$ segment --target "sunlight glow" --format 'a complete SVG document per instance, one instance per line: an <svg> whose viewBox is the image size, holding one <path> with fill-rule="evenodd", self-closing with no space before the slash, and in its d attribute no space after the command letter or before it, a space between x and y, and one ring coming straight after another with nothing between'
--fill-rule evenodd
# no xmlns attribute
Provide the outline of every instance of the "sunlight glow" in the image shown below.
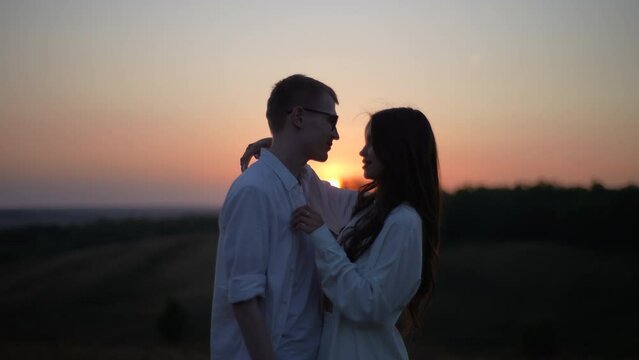
<svg viewBox="0 0 639 360"><path fill-rule="evenodd" d="M340 188L342 187L341 185L341 181L337 179L331 178L332 179L327 179L327 180L332 186Z"/></svg>

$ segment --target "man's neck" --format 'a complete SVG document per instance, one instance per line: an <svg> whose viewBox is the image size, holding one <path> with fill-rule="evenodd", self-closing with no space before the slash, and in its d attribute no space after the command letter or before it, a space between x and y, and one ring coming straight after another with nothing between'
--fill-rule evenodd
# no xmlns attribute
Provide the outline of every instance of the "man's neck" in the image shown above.
<svg viewBox="0 0 639 360"><path fill-rule="evenodd" d="M287 169L298 179L303 169L307 162L307 159L300 157L300 153L296 151L292 151L293 147L287 144L280 142L274 140L269 150L274 156L278 158Z"/></svg>

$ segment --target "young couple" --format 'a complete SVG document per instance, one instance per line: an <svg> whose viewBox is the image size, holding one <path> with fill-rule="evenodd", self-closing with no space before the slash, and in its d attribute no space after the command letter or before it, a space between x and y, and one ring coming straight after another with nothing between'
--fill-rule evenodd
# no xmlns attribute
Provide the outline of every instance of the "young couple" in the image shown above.
<svg viewBox="0 0 639 360"><path fill-rule="evenodd" d="M226 197L219 219L220 233L217 254L211 329L211 359L408 359L401 333L407 334L419 325L420 314L432 293L439 240L440 193L436 144L430 124L420 111L408 108L386 109L373 114L365 129L365 145L359 153L363 158L364 177L371 181L357 192L335 188L320 180L308 164L309 160L326 161L333 141L339 139L335 106L338 102L335 92L325 84L303 75L294 75L277 82L268 98L266 117L273 137L249 146L241 161L243 171L251 156L259 154L259 160L235 180Z"/></svg>

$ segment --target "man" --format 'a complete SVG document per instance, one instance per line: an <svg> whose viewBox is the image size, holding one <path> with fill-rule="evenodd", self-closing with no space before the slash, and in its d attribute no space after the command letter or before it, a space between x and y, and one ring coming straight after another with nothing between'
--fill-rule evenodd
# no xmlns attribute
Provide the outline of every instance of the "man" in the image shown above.
<svg viewBox="0 0 639 360"><path fill-rule="evenodd" d="M335 106L338 102L335 92L325 84L303 75L293 75L282 80L275 85L268 100L266 114L273 139L270 150L263 149L259 160L235 180L226 197L220 216L220 235L217 254L211 330L211 359L316 359L321 331L320 290L315 271L313 250L302 232L293 231L290 226L292 212L297 208L307 204L318 210L331 230L337 232L347 223L356 199L356 192L333 188L321 181L306 163L310 160L326 161L333 141L339 139Z"/></svg>

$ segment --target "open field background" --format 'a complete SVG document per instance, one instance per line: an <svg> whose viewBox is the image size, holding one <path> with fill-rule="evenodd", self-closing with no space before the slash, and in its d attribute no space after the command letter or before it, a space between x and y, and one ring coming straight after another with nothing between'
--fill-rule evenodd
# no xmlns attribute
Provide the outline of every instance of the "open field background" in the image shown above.
<svg viewBox="0 0 639 360"><path fill-rule="evenodd" d="M215 233L201 233L147 238L121 243L113 243L16 262L2 267L0 308L3 321L2 332L3 343L0 358L7 359L6 350L14 358L34 358L47 354L46 358L136 359L208 358L208 331L215 251ZM166 341L158 329L158 323L173 301L181 311L172 323L182 335L176 342Z"/></svg>
<svg viewBox="0 0 639 360"><path fill-rule="evenodd" d="M214 219L183 218L178 220L130 221L124 220L58 227L43 226L2 231L0 238L0 359L207 359L210 310L217 231ZM639 271L635 249L622 232L600 244L592 239L580 243L575 239L558 240L548 236L534 237L521 230L517 236L507 231L499 235L470 236L471 228L453 234L447 229L442 244L440 272L435 296L426 316L424 329L407 341L413 358L447 359L466 358L639 358L636 342L639 332L636 287ZM465 197L477 202L480 190L449 196L446 229L463 219L478 219L467 213L463 216L449 206ZM111 229L111 234L95 237L95 232L104 234L103 228ZM501 211L498 205L491 213L497 214ZM579 206L588 208L589 199ZM53 241L59 246L44 246ZM622 206L613 202L614 210Z"/></svg>

